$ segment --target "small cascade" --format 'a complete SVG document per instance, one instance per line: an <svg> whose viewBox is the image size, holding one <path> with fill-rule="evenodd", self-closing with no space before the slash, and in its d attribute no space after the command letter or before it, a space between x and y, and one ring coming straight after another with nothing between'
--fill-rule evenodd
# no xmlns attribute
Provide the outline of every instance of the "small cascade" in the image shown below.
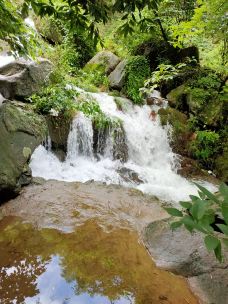
<svg viewBox="0 0 228 304"><path fill-rule="evenodd" d="M132 187L142 190L143 192L155 195L164 200L174 202L188 199L189 194L196 194L197 190L194 184L190 182L176 173L179 164L177 155L172 152L169 142L170 126L162 127L157 113L160 108L167 106L167 101L162 99L157 91L151 97L156 101L151 105L137 106L132 104L129 100L122 98L123 105L120 110L115 101L115 98L105 93L88 93L91 97L97 101L102 111L111 119L117 119L122 122L121 126L117 125L110 126L102 129L97 129L90 118L81 113L74 118L68 138L67 153L66 161L62 162L50 151L48 151L42 146L38 147L32 156L32 160L30 166L34 176L39 176L48 179L54 179L68 181L79 181L84 182L92 180Z"/></svg>
<svg viewBox="0 0 228 304"><path fill-rule="evenodd" d="M67 159L70 161L76 161L79 156L89 157L87 158L93 159L93 129L91 120L88 118L82 113L79 113L73 120L70 132L68 137L67 148Z"/></svg>

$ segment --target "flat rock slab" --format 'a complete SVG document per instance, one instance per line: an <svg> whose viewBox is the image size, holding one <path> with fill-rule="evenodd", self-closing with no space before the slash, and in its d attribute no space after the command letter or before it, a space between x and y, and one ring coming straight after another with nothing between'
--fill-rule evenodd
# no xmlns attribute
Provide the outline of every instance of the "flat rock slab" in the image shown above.
<svg viewBox="0 0 228 304"><path fill-rule="evenodd" d="M0 210L3 216L11 215L20 217L40 227L51 227L62 230L70 231L74 229L76 225L81 225L89 219L95 219L102 226L107 229L111 227L126 228L135 230L141 233L144 227L151 222L169 217L165 210L160 206L160 202L154 197L146 195L137 190L114 185L106 185L102 183L94 182L81 183L77 182L70 183L52 180L47 181L43 181L39 184L33 184L24 188L18 197L4 204Z"/></svg>
<svg viewBox="0 0 228 304"><path fill-rule="evenodd" d="M144 242L149 252L155 261L157 266L161 267L188 278L190 285L193 290L205 303L224 304L228 304L228 251L225 252L225 262L221 264L216 260L214 254L207 251L205 247L202 235L198 233L191 234L183 228L172 231L170 228L170 220L161 220L163 221L154 222L146 227L144 237Z"/></svg>

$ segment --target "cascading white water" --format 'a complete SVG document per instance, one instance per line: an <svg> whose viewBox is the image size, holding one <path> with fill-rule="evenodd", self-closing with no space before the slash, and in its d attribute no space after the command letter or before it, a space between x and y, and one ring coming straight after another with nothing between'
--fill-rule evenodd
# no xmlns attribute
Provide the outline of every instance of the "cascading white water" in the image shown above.
<svg viewBox="0 0 228 304"><path fill-rule="evenodd" d="M175 202L181 200L188 199L188 195L196 193L196 187L190 182L176 173L178 166L178 160L176 155L172 151L169 144L169 127L162 127L158 115L155 120L151 120L150 115L152 110L156 112L160 108L157 106L134 106L129 102L126 109L122 111L117 108L114 98L105 93L89 93L99 104L102 111L107 115L111 117L116 117L122 120L125 133L126 133L126 142L128 150L128 161L124 163L113 159L113 138L111 130L106 138L104 153L97 160L93 155L93 130L91 120L82 114L78 115L73 121L71 130L68 139L68 152L65 162L60 162L56 156L51 152L46 150L43 146L38 147L32 156L31 164L30 165L34 176L39 176L48 179L53 179L69 181L80 181L84 182L92 179L96 181L101 181L109 183L114 183L137 188L146 193L155 195L162 199ZM131 180L126 181L120 173L121 169L128 170L137 174L138 178L143 182L139 184ZM166 101L164 101L162 106L166 107Z"/></svg>
<svg viewBox="0 0 228 304"><path fill-rule="evenodd" d="M83 113L79 113L73 120L70 132L68 137L67 148L67 160L71 162L77 162L77 158L81 156L87 157L91 159L93 159L93 129L91 120L89 118L85 117Z"/></svg>

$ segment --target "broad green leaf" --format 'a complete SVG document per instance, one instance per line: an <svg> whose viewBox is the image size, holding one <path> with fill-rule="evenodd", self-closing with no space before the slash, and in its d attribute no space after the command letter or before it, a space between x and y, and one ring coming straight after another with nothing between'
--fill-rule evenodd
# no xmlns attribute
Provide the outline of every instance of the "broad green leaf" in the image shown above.
<svg viewBox="0 0 228 304"><path fill-rule="evenodd" d="M190 209L192 207L192 203L190 202L185 201L181 201L179 202L181 206L187 209Z"/></svg>
<svg viewBox="0 0 228 304"><path fill-rule="evenodd" d="M228 235L228 226L223 224L217 224L216 226L226 235Z"/></svg>
<svg viewBox="0 0 228 304"><path fill-rule="evenodd" d="M195 225L194 221L192 220L190 216L186 216L184 217L183 217L182 221L184 225L189 232L191 232L196 228Z"/></svg>
<svg viewBox="0 0 228 304"><path fill-rule="evenodd" d="M189 195L189 196L194 203L196 201L200 198L198 197L193 195Z"/></svg>
<svg viewBox="0 0 228 304"><path fill-rule="evenodd" d="M220 202L216 196L212 193L202 186L196 183L195 184L206 196L207 197L213 201L219 204L220 204Z"/></svg>
<svg viewBox="0 0 228 304"><path fill-rule="evenodd" d="M223 261L222 250L221 243L220 240L218 245L214 250L215 255L217 259L220 263Z"/></svg>
<svg viewBox="0 0 228 304"><path fill-rule="evenodd" d="M218 246L220 242L216 237L209 235L207 235L204 239L205 244L209 252L210 251L215 250L217 246Z"/></svg>
<svg viewBox="0 0 228 304"><path fill-rule="evenodd" d="M170 215L178 217L182 217L183 215L181 211L175 208L165 208L165 209Z"/></svg>
<svg viewBox="0 0 228 304"><path fill-rule="evenodd" d="M178 221L171 223L170 227L171 225L171 229L173 229L173 230L180 227L183 223L182 221Z"/></svg>
<svg viewBox="0 0 228 304"><path fill-rule="evenodd" d="M222 207L221 208L222 214L227 225L228 225L228 205L226 203L222 203Z"/></svg>
<svg viewBox="0 0 228 304"><path fill-rule="evenodd" d="M192 208L191 207L190 211L194 219L200 220L204 215L206 211L206 205L203 201L202 202L199 198L198 201L194 202Z"/></svg>

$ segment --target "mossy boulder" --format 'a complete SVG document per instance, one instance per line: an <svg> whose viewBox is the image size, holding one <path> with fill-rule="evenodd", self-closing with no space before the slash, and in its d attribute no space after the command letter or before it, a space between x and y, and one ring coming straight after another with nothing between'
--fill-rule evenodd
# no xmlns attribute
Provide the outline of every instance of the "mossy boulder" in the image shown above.
<svg viewBox="0 0 228 304"><path fill-rule="evenodd" d="M9 198L18 194L22 186L29 183L31 179L31 172L28 163L32 154L35 149L45 138L47 131L46 123L43 117L36 114L33 111L23 104L12 102L6 102L0 108L0 203Z"/></svg>
<svg viewBox="0 0 228 304"><path fill-rule="evenodd" d="M188 81L186 83L170 91L167 97L170 106L175 108L189 115L191 114L197 116L197 118L201 123L203 125L214 127L218 127L221 123L223 119L224 113L223 115L224 110L225 102L222 97L222 94L215 90L209 90L205 88L197 87L191 87Z"/></svg>
<svg viewBox="0 0 228 304"><path fill-rule="evenodd" d="M108 76L116 67L119 63L120 62L120 58L116 56L116 55L109 51L100 51L102 52L98 52L87 64L88 65L94 65L94 64L98 65L102 65L105 67L105 71Z"/></svg>
<svg viewBox="0 0 228 304"><path fill-rule="evenodd" d="M188 120L187 116L183 113L175 109L169 107L165 109L163 108L158 111L160 118L161 123L163 126L168 124L172 126L172 139L171 144L174 152L185 156L189 156L188 153L188 146L192 133L189 131L187 121Z"/></svg>
<svg viewBox="0 0 228 304"><path fill-rule="evenodd" d="M217 174L224 182L228 183L228 142L227 142L224 147L223 153L216 158L215 163L215 170Z"/></svg>

